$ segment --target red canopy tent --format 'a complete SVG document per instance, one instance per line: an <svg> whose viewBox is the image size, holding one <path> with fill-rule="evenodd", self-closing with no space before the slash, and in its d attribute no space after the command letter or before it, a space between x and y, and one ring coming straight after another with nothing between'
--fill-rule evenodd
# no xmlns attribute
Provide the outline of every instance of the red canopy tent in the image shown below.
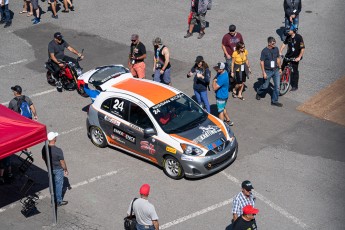
<svg viewBox="0 0 345 230"><path fill-rule="evenodd" d="M13 111L2 105L0 105L0 159L7 157L15 153L32 146L47 140L47 135L46 126L35 121L29 119Z"/></svg>

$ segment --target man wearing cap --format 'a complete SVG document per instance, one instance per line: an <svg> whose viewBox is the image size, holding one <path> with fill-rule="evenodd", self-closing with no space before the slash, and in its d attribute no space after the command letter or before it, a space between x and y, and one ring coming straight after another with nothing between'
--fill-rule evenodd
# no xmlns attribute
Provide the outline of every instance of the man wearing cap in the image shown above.
<svg viewBox="0 0 345 230"><path fill-rule="evenodd" d="M52 63L52 66L54 70L54 74L58 74L60 70L64 65L61 61L70 62L68 61L75 63L77 68L81 68L79 67L77 62L76 59L66 56L64 53L65 48L66 48L71 52L78 56L79 58L83 59L83 55L76 50L72 47L64 40L62 35L59 31L54 34L54 39L48 43L48 54L49 62Z"/></svg>
<svg viewBox="0 0 345 230"><path fill-rule="evenodd" d="M219 62L215 67L214 65L214 70L217 71L217 74L213 80L212 85L212 86L216 93L216 102L219 115L219 119L228 123L228 125L232 126L233 122L231 121L226 109L227 99L228 101L229 80L228 73L225 69L225 63L221 62Z"/></svg>
<svg viewBox="0 0 345 230"><path fill-rule="evenodd" d="M229 26L229 32L223 36L222 43L222 49L224 53L225 60L227 65L227 70L229 74L231 74L231 70L232 56L233 53L236 49L236 45L239 41L240 42L244 43L242 36L239 32L236 32L236 26L232 24L232 25Z"/></svg>
<svg viewBox="0 0 345 230"><path fill-rule="evenodd" d="M161 38L157 37L153 40L154 52L154 61L153 65L154 77L154 81L163 83L164 84L171 85L171 80L170 75L171 71L170 58L169 48L164 45L162 45L162 41Z"/></svg>
<svg viewBox="0 0 345 230"><path fill-rule="evenodd" d="M277 49L276 45L275 47L276 41L273 37L268 37L267 42L268 40L268 45L262 50L260 60L260 66L262 71L263 79L263 83L257 90L256 99L259 100L261 99L261 95L267 90L270 84L270 79L273 78L274 87L271 102L272 106L282 107L284 105L278 101L279 97L280 78L281 70L281 66L278 47Z"/></svg>
<svg viewBox="0 0 345 230"><path fill-rule="evenodd" d="M233 217L233 221L234 221L243 214L243 208L248 205L252 205L254 208L255 204L255 198L252 193L251 190L254 189L250 181L248 180L246 180L242 182L242 191L237 195L233 198L233 205L232 209Z"/></svg>
<svg viewBox="0 0 345 230"><path fill-rule="evenodd" d="M294 58L294 61L291 62L293 70L291 74L291 87L292 87L291 91L295 91L298 90L299 72L298 68L300 60L302 60L305 50L305 46L302 35L295 33L297 32L297 28L295 25L291 25L289 32L288 30L288 35L284 42L283 43L280 48L280 56L287 45L287 52L285 56L287 58ZM283 60L282 69L284 70L285 67L287 63L285 59Z"/></svg>
<svg viewBox="0 0 345 230"><path fill-rule="evenodd" d="M9 103L9 104L8 108L18 113L21 113L20 109L20 105L24 100L28 104L30 109L33 116L28 118L36 120L38 119L35 107L33 104L33 103L30 98L24 95L22 95L22 90L21 86L17 85L11 87L12 92L13 91L15 98L12 99Z"/></svg>
<svg viewBox="0 0 345 230"><path fill-rule="evenodd" d="M260 210L256 209L251 205L246 205L243 209L243 214L233 223L233 227L232 230L257 230L257 224L256 226L255 216L259 211Z"/></svg>
<svg viewBox="0 0 345 230"><path fill-rule="evenodd" d="M131 42L129 57L128 62L128 66L133 76L134 77L143 79L144 77L145 79L145 72L146 66L144 60L146 57L146 49L144 44L140 41L139 40L139 35L134 33L131 37Z"/></svg>
<svg viewBox="0 0 345 230"><path fill-rule="evenodd" d="M129 217L131 210L132 202L134 202L133 205L133 211L137 221L136 229L139 230L158 230L159 226L158 217L154 207L148 200L148 198L150 191L150 185L148 184L143 184L140 189L140 198L137 199L131 202L128 209L127 214Z"/></svg>
<svg viewBox="0 0 345 230"><path fill-rule="evenodd" d="M63 201L62 194L63 188L64 176L68 176L68 171L66 163L64 159L64 157L62 149L57 147L56 145L56 141L59 134L56 132L49 132L47 136L48 142L48 146L50 157L53 175L55 193L55 197L57 206L67 205L68 201ZM42 151L42 157L46 164L47 166L46 150L45 146L43 146Z"/></svg>

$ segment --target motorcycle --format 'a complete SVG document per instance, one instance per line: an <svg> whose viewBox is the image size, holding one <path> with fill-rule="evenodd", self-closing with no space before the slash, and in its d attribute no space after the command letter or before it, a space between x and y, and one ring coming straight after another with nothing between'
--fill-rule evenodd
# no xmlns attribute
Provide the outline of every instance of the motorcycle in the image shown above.
<svg viewBox="0 0 345 230"><path fill-rule="evenodd" d="M71 91L76 89L79 94L83 96L88 96L85 92L83 87L81 87L78 83L78 78L82 73L82 68L77 68L78 65L79 67L79 62L81 59L79 56L76 60L77 63L60 61L63 65L63 66L56 75L55 77L54 74L54 69L51 62L49 62L49 61L45 63L45 67L47 70L46 76L47 80L48 83L53 86L56 86L58 92L62 92L64 88L64 90L66 90Z"/></svg>

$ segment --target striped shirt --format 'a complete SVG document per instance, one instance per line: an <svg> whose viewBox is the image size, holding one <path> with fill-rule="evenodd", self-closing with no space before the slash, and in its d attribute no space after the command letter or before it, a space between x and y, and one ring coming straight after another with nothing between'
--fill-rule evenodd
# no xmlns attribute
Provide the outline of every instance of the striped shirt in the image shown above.
<svg viewBox="0 0 345 230"><path fill-rule="evenodd" d="M242 215L243 213L243 208L247 205L252 205L254 208L255 202L255 196L254 198L253 194L250 194L249 198L248 198L241 192L233 198L233 204L232 213L238 215L238 217Z"/></svg>

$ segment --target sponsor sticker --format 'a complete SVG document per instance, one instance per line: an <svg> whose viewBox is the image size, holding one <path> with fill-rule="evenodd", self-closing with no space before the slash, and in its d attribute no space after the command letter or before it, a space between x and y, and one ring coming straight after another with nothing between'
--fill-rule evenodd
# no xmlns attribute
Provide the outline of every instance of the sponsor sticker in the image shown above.
<svg viewBox="0 0 345 230"><path fill-rule="evenodd" d="M194 161L194 159L190 157L185 156L181 156L181 160L188 161Z"/></svg>
<svg viewBox="0 0 345 230"><path fill-rule="evenodd" d="M120 137L124 138L129 141L135 144L136 142L136 138L133 136L125 132L114 127L113 130L114 134Z"/></svg>
<svg viewBox="0 0 345 230"><path fill-rule="evenodd" d="M160 103L153 106L152 108L155 114L159 113L159 111L160 113L159 108L168 103L176 100L182 97L184 95L182 94L178 94Z"/></svg>
<svg viewBox="0 0 345 230"><path fill-rule="evenodd" d="M147 141L140 141L140 148L143 150L148 150L149 154L150 154L154 155L156 151L155 148L155 146L151 143L150 143Z"/></svg>
<svg viewBox="0 0 345 230"><path fill-rule="evenodd" d="M220 132L221 132L221 129L217 126L211 125L206 126L208 127L201 126L198 128L202 130L202 134L197 137L194 140L193 138L193 142L198 143L200 143L207 138L211 136Z"/></svg>
<svg viewBox="0 0 345 230"><path fill-rule="evenodd" d="M136 130L143 132L144 129L140 127L133 124L129 124L130 127Z"/></svg>
<svg viewBox="0 0 345 230"><path fill-rule="evenodd" d="M104 116L104 120L109 122L117 126L120 126L121 122L113 118L106 115Z"/></svg>
<svg viewBox="0 0 345 230"><path fill-rule="evenodd" d="M175 148L168 146L166 146L166 151L171 153L176 154L176 150L177 151Z"/></svg>
<svg viewBox="0 0 345 230"><path fill-rule="evenodd" d="M113 133L111 136L111 138L123 144L125 144L125 141L124 141L117 136L116 137ZM115 144L116 144L116 143L115 142Z"/></svg>

